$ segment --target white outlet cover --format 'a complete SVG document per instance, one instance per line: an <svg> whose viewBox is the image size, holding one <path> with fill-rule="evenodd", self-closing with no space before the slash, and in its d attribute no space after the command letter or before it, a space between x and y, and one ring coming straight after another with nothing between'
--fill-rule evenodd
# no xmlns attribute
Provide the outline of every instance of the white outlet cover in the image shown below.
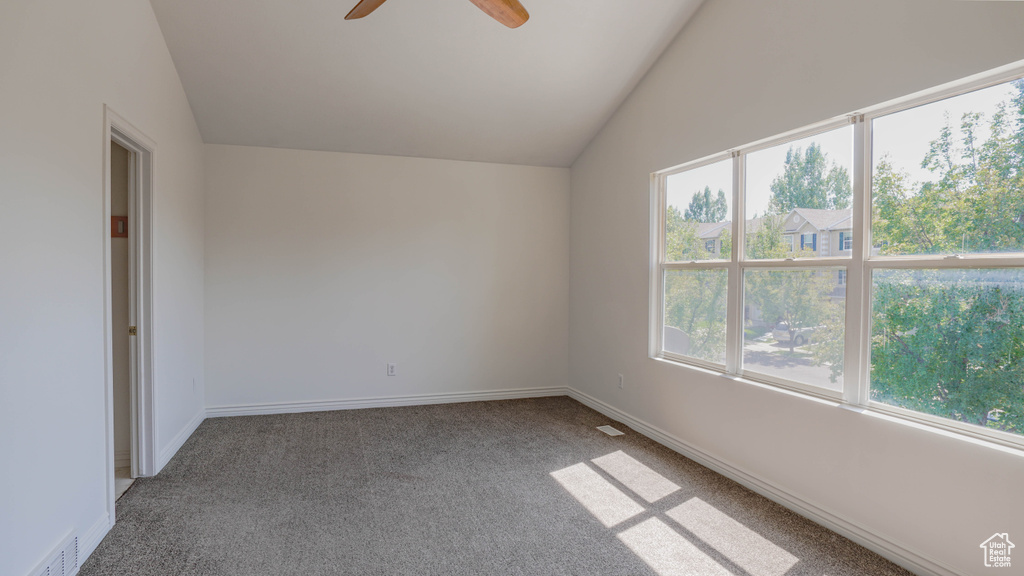
<svg viewBox="0 0 1024 576"><path fill-rule="evenodd" d="M611 436L615 436L624 435L624 432L622 432L609 425L606 425L597 427L597 429Z"/></svg>

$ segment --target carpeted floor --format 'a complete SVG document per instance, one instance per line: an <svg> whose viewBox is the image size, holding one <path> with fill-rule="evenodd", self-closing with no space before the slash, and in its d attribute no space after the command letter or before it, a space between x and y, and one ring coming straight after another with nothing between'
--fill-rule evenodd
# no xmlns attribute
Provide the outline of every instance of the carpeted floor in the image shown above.
<svg viewBox="0 0 1024 576"><path fill-rule="evenodd" d="M80 575L449 575L704 575L781 576L905 575L909 573L865 549L806 520L626 428L624 436L609 437L594 428L610 420L567 397L555 398L216 419L206 420L158 477L140 479L117 504L117 523L83 567Z"/></svg>

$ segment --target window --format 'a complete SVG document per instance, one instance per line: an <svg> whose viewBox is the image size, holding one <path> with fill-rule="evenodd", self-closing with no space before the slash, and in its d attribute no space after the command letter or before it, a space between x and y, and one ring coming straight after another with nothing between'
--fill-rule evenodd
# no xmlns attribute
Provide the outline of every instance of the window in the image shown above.
<svg viewBox="0 0 1024 576"><path fill-rule="evenodd" d="M751 314L744 319L743 372L773 379L785 379L811 387L826 389L841 394L843 383L843 359L845 324L845 298L832 298L837 286L836 268L803 268L785 269L745 269L743 280L745 300L758 317Z"/></svg>
<svg viewBox="0 0 1024 576"><path fill-rule="evenodd" d="M1024 160L1021 155L1024 138L1024 81L1018 80L873 118L871 238L879 257L871 259L870 399L872 403L935 416L984 428L1024 435L1024 326L1024 270L1021 256L1024 251Z"/></svg>
<svg viewBox="0 0 1024 576"><path fill-rule="evenodd" d="M666 177L666 207L662 216L666 259L674 262L709 260L714 260L731 257L731 229L730 224L732 200L731 194L733 177L731 162L725 161L701 166ZM715 239L721 242L720 254L714 254Z"/></svg>
<svg viewBox="0 0 1024 576"><path fill-rule="evenodd" d="M851 251L853 244L853 238L851 232L840 232L839 235L840 250L845 251Z"/></svg>
<svg viewBox="0 0 1024 576"><path fill-rule="evenodd" d="M1016 73L944 90L945 99L925 96L827 122L656 174L654 204L660 222L652 296L652 355L869 408L1024 448L1024 227L1024 78L1024 68ZM705 250L689 248L701 238Z"/></svg>
<svg viewBox="0 0 1024 576"><path fill-rule="evenodd" d="M722 267L723 261L732 260L732 208L733 168L731 158L702 164L690 170L668 175L664 179L664 205L659 218L661 229L659 238L664 261L659 282L662 306L659 314L661 355L720 369L725 367L728 270Z"/></svg>
<svg viewBox="0 0 1024 576"><path fill-rule="evenodd" d="M1024 268L980 269L879 269L873 272L872 285L873 311L871 355L871 401L986 427L1018 433L1024 432L1024 415L1020 412L1024 399L1024 349L1020 344L1024 331Z"/></svg>
<svg viewBox="0 0 1024 576"><path fill-rule="evenodd" d="M727 291L727 271L719 269L700 270L670 270L665 272L664 289L665 298L664 323L664 350L669 353L718 365L724 365L726 345Z"/></svg>
<svg viewBox="0 0 1024 576"><path fill-rule="evenodd" d="M835 223L850 218L852 197L853 125L847 124L800 138L787 140L760 147L743 154L745 215L746 219L745 254L747 260L766 260L794 256L785 252L794 252L791 242L799 241L799 257L818 257L818 231L824 230Z"/></svg>

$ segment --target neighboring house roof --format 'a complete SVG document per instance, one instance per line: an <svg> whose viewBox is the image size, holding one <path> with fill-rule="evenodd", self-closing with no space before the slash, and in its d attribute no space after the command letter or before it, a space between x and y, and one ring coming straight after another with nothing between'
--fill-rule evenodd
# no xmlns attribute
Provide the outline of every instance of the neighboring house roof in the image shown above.
<svg viewBox="0 0 1024 576"><path fill-rule="evenodd" d="M747 234L760 232L763 226L765 221L765 217L755 217L757 218L748 219L746 222L746 230Z"/></svg>
<svg viewBox="0 0 1024 576"><path fill-rule="evenodd" d="M785 233L793 233L799 230L806 222L820 231L851 229L852 209L830 210L798 208L790 212L786 217L786 222L789 223L794 213L801 216L801 222L794 226L790 224L786 227ZM729 229L732 221L713 223L697 223L697 234L700 239L718 239L722 232ZM761 217L746 220L746 233L757 233L762 227L765 219Z"/></svg>
<svg viewBox="0 0 1024 576"><path fill-rule="evenodd" d="M716 239L721 235L722 231L731 226L731 221L724 221L726 222L710 223L699 223L697 226L697 233L699 238L704 239Z"/></svg>
<svg viewBox="0 0 1024 576"><path fill-rule="evenodd" d="M837 229L846 229L851 228L852 209L834 210L818 209L796 208L790 213L790 217L794 212L799 215L808 223L820 231L825 231ZM800 225L793 228L787 228L786 232L793 232L803 225L802 221Z"/></svg>

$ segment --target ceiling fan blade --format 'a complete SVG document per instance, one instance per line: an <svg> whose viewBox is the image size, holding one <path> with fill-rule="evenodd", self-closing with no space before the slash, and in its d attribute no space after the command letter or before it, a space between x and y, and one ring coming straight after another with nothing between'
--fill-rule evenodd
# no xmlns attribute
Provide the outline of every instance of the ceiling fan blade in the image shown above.
<svg viewBox="0 0 1024 576"><path fill-rule="evenodd" d="M486 13L504 25L510 28L517 28L526 22L530 16L527 11L518 0L469 0Z"/></svg>
<svg viewBox="0 0 1024 576"><path fill-rule="evenodd" d="M361 0L345 17L346 20L358 19L367 16L383 4L387 0Z"/></svg>

